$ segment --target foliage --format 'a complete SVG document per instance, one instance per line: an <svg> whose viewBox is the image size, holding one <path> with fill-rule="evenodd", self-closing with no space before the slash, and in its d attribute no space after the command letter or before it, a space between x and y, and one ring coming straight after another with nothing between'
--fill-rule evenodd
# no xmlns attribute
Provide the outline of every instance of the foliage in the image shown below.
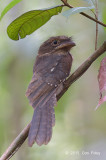
<svg viewBox="0 0 106 160"><path fill-rule="evenodd" d="M14 0L11 2L5 7L0 16L0 21L6 13L18 3L23 0Z"/></svg>
<svg viewBox="0 0 106 160"><path fill-rule="evenodd" d="M87 3L91 5L87 7L75 7L71 9L69 9L64 12L63 13L64 16L69 17L70 15L78 13L89 10L96 8L95 7L92 1L90 0L83 0L85 1L89 2Z"/></svg>
<svg viewBox="0 0 106 160"><path fill-rule="evenodd" d="M13 40L19 40L19 36L21 38L25 38L27 34L28 35L29 35L35 31L43 25L48 21L49 21L52 16L56 15L62 11L63 5L59 6L53 6L55 7L40 10L36 10L27 12L22 15L14 20L8 27L7 30L8 36ZM67 17L68 17L73 14L80 13L80 12L90 10L94 8L94 6L92 0L84 0L91 6L85 7L78 7L70 9L62 13ZM8 10L14 6L15 4L19 2L19 0L15 2L13 1L5 8L1 15L1 18L6 14Z"/></svg>
<svg viewBox="0 0 106 160"><path fill-rule="evenodd" d="M78 7L70 9L64 12L63 13L64 16L69 17L70 15L78 13L89 10L94 8L94 6L90 6L92 7Z"/></svg>
<svg viewBox="0 0 106 160"><path fill-rule="evenodd" d="M53 15L57 15L62 10L62 6L57 6L55 7L54 7L50 9L38 10L30 11L26 13L25 13L19 17L15 20L8 26L7 31L9 37L14 40L19 40L19 35L21 39L22 38L26 37L26 35L29 35L39 28L47 22Z"/></svg>

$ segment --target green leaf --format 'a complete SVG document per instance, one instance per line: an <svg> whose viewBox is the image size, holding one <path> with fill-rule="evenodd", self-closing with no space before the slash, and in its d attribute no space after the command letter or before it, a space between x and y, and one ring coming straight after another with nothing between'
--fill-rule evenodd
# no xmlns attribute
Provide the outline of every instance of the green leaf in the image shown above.
<svg viewBox="0 0 106 160"><path fill-rule="evenodd" d="M18 3L23 0L14 0L8 4L1 13L0 17L0 21L6 13Z"/></svg>
<svg viewBox="0 0 106 160"><path fill-rule="evenodd" d="M27 36L25 35L29 35L39 28L43 25L48 21L49 21L52 16L55 15L56 15L62 11L62 7L64 6L56 6L48 9L36 10L35 10L27 12L22 15L16 19L8 26L7 31L9 37L13 40L19 40L19 38L23 38Z"/></svg>
<svg viewBox="0 0 106 160"><path fill-rule="evenodd" d="M63 12L62 14L66 17L68 18L70 15L78 13L89 10L96 8L95 7L93 3L94 0L82 0L85 1L89 4L91 5L87 7L76 7Z"/></svg>
<svg viewBox="0 0 106 160"><path fill-rule="evenodd" d="M94 6L89 6L91 7L76 7L63 12L62 14L66 17L68 17L73 14L79 13L85 11L90 10L94 8Z"/></svg>

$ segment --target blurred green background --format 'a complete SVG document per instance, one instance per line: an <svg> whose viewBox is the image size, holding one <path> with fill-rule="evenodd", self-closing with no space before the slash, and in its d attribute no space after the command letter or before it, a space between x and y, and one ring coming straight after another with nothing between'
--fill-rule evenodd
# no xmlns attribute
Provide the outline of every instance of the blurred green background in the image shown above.
<svg viewBox="0 0 106 160"><path fill-rule="evenodd" d="M45 8L61 4L61 0L35 0L23 0L9 11L4 17L0 23L0 156L2 154L13 140L27 124L31 121L33 112L32 108L29 104L25 94L27 87L32 77L32 70L34 61L37 54L38 49L42 42L52 36L61 35L72 36L77 46L73 48L71 52L73 56L74 62L73 60L72 72L90 55L94 52L95 40L95 29L96 23L78 14L70 16L70 18L68 19L61 15L55 16L48 22L34 33L24 39L18 41L14 41L9 38L6 32L7 26L17 17L23 13L32 10L41 8ZM23 160L21 159L30 160L47 160L51 159L60 160L105 160L106 158L106 103L101 106L96 112L94 110L99 100L99 91L97 77L98 71L100 64L101 59L106 55L106 54L97 59L89 69L80 79L75 82L60 100L55 108L56 118L56 124L53 130L53 134L52 138L50 142L47 146L43 146L39 147L35 143L32 148L29 148L26 141L15 155L10 159L15 160ZM99 3L99 19L102 21L104 18L106 21L106 15L103 15L106 9L106 0L100 0ZM106 37L106 33L103 27L99 25L98 46L102 44ZM84 1L74 0L73 1L69 0L70 3L74 6L85 6L86 4ZM9 0L0 0L0 13L6 5L11 1ZM87 11L89 15L93 16L91 12ZM97 154L91 153L92 152L97 152Z"/></svg>

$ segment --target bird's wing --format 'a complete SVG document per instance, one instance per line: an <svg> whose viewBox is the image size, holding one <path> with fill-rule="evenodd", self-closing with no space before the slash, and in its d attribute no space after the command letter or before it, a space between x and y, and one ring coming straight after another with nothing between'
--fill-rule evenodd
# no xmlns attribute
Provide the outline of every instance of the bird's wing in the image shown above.
<svg viewBox="0 0 106 160"><path fill-rule="evenodd" d="M35 107L40 106L44 106L42 105L45 101L45 104L47 100L48 102L48 100L52 95L55 91L54 88L55 90L54 86L49 86L47 83L43 82L43 80L36 74L34 74L30 83L26 92L26 96L28 97L31 107L32 105L34 109ZM49 91L50 93L48 97L48 95Z"/></svg>
<svg viewBox="0 0 106 160"><path fill-rule="evenodd" d="M26 95L28 98L30 102L30 106L31 104L34 108L41 104L42 107L42 103L45 102L46 102L45 99L47 100L48 99L54 94L57 87L69 74L71 65L71 60L69 55L68 60L67 64L68 63L69 63L67 66L66 61L67 56L63 57L56 55L52 55L52 57L47 56L43 56L37 57L36 63L35 63L34 67L33 76L31 81L29 85L27 90ZM50 93L49 95L48 97L48 93ZM41 103L39 102L43 102Z"/></svg>

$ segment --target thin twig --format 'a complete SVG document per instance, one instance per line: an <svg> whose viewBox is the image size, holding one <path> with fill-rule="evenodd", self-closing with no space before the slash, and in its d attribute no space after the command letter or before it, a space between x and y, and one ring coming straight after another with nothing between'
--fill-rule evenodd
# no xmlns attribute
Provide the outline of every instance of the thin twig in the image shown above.
<svg viewBox="0 0 106 160"><path fill-rule="evenodd" d="M65 81L63 89L59 95L57 97L58 101L62 96L68 89L71 85L73 83L85 73L86 71L95 60L106 51L106 41L105 41L102 46L91 55L77 70ZM30 126L30 122L16 138L9 147L4 153L1 157L0 160L7 160L15 154L17 150L22 145L26 139L27 138Z"/></svg>
<svg viewBox="0 0 106 160"><path fill-rule="evenodd" d="M80 12L80 14L92 20L93 21L94 21L99 24L105 27L106 27L106 24L105 24L102 22L94 18L83 12ZM66 6L70 8L75 8L63 0L61 0L64 4L64 6Z"/></svg>
<svg viewBox="0 0 106 160"><path fill-rule="evenodd" d="M95 45L95 50L97 50L97 46L98 38L98 23L96 21L96 32ZM95 17L98 21L98 0L96 0L95 3L95 10L96 12Z"/></svg>

